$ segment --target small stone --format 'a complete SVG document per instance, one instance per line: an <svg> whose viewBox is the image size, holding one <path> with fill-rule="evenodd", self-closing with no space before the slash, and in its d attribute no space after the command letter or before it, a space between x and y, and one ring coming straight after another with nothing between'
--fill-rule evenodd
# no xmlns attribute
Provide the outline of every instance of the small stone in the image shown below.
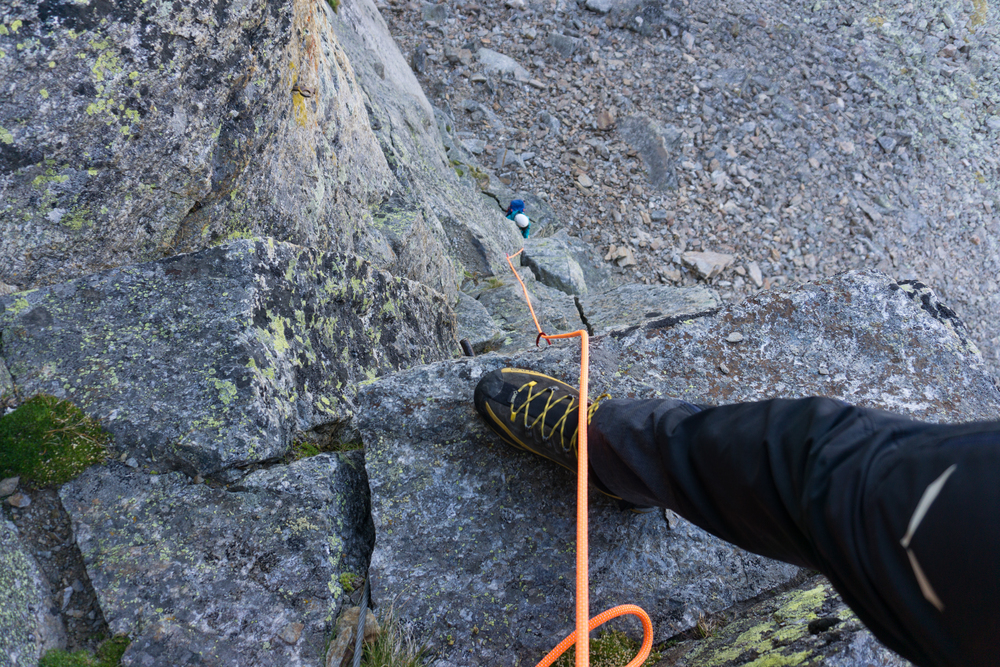
<svg viewBox="0 0 1000 667"><path fill-rule="evenodd" d="M879 144L883 149L887 153L891 153L896 145L896 140L892 137L888 135L882 135L877 140Z"/></svg>
<svg viewBox="0 0 1000 667"><path fill-rule="evenodd" d="M947 11L943 11L941 17L945 25L949 30L954 27L955 23L953 16Z"/></svg>
<svg viewBox="0 0 1000 667"><path fill-rule="evenodd" d="M818 374L821 375L825 376L830 374L830 372L826 366L820 366L818 369Z"/></svg>
<svg viewBox="0 0 1000 667"><path fill-rule="evenodd" d="M278 636L281 640L290 645L296 644L299 640L305 626L301 623L295 622L287 624L278 634Z"/></svg>
<svg viewBox="0 0 1000 667"><path fill-rule="evenodd" d="M204 482L204 478L201 474L196 474L192 480L192 483L196 485Z"/></svg>
<svg viewBox="0 0 1000 667"><path fill-rule="evenodd" d="M682 254L681 258L683 262L696 270L703 278L707 280L715 277L728 267L732 265L734 258L732 255L713 252L702 252L690 251Z"/></svg>
<svg viewBox="0 0 1000 667"><path fill-rule="evenodd" d="M129 457L125 462L125 464L129 467L134 468L138 468L139 464L137 460L133 457Z"/></svg>
<svg viewBox="0 0 1000 667"><path fill-rule="evenodd" d="M666 508L664 511L664 516L666 520L668 525L668 529L673 530L680 524L681 517L671 510Z"/></svg>
<svg viewBox="0 0 1000 667"><path fill-rule="evenodd" d="M838 149L846 155L852 155L855 151L855 146L853 142L848 140L837 142Z"/></svg>
<svg viewBox="0 0 1000 667"><path fill-rule="evenodd" d="M812 157L808 159L808 164L814 169L819 169L820 167L820 162L814 157Z"/></svg>
<svg viewBox="0 0 1000 667"><path fill-rule="evenodd" d="M31 503L31 499L25 493L18 492L8 497L7 500L8 504L16 508L22 509L28 507Z"/></svg>
<svg viewBox="0 0 1000 667"><path fill-rule="evenodd" d="M540 90L543 90L547 88L546 84L539 80L534 78L531 79L527 82L533 87Z"/></svg>
<svg viewBox="0 0 1000 667"><path fill-rule="evenodd" d="M747 275L747 271L745 267L741 265L734 268L734 271L740 276L745 276Z"/></svg>
<svg viewBox="0 0 1000 667"><path fill-rule="evenodd" d="M761 270L757 262L751 262L748 266L749 275L752 281L757 288L761 288L763 285L763 278Z"/></svg>
<svg viewBox="0 0 1000 667"><path fill-rule="evenodd" d="M601 110L596 117L596 123L599 130L606 131L614 127L616 120L616 110L613 108Z"/></svg>
<svg viewBox="0 0 1000 667"><path fill-rule="evenodd" d="M577 181L582 187L587 188L591 188L594 184L591 178L584 173L582 173L578 176Z"/></svg>
<svg viewBox="0 0 1000 667"><path fill-rule="evenodd" d="M723 364L719 364L719 369L723 374L728 375L729 375L730 371L726 364L722 363Z"/></svg>
<svg viewBox="0 0 1000 667"><path fill-rule="evenodd" d="M727 336L726 341L732 343L740 342L745 338L742 334L738 332L732 332Z"/></svg>
<svg viewBox="0 0 1000 667"><path fill-rule="evenodd" d="M19 483L19 477L11 477L0 480L0 498L9 496L14 493Z"/></svg>
<svg viewBox="0 0 1000 667"><path fill-rule="evenodd" d="M940 57L947 58L955 58L958 53L958 47L954 44L948 44L939 51L938 54Z"/></svg>
<svg viewBox="0 0 1000 667"><path fill-rule="evenodd" d="M692 34L688 31L684 31L681 36L682 43L685 49L690 50L694 47L694 38Z"/></svg>

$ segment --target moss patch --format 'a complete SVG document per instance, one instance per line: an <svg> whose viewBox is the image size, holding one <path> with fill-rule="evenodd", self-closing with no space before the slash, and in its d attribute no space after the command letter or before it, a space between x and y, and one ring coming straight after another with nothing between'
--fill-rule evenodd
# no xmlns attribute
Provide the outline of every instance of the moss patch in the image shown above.
<svg viewBox="0 0 1000 667"><path fill-rule="evenodd" d="M119 636L104 641L94 654L82 649L71 653L58 649L47 652L39 661L39 667L116 667L120 665L121 659L130 642L129 637Z"/></svg>
<svg viewBox="0 0 1000 667"><path fill-rule="evenodd" d="M590 640L590 667L620 667L627 664L635 658L639 652L640 645L619 630L603 631L598 638ZM556 660L554 667L572 667L575 663L575 645ZM661 656L654 650L643 664L643 667L651 667L655 662L659 661Z"/></svg>
<svg viewBox="0 0 1000 667"><path fill-rule="evenodd" d="M0 478L19 476L25 481L40 486L65 483L78 475L89 466L103 462L107 456L106 446L111 440L95 421L83 414L81 410L72 404L47 395L39 395L27 401L15 410L0 419Z"/></svg>

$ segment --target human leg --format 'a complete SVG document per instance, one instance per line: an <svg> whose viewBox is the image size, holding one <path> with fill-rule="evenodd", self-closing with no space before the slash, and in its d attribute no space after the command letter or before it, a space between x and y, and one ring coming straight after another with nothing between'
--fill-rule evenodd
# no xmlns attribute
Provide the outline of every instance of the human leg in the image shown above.
<svg viewBox="0 0 1000 667"><path fill-rule="evenodd" d="M714 534L751 551L823 571L866 624L889 646L920 665L994 665L1000 646L1000 504L1000 424L932 425L823 398L737 404L701 410L677 401L604 401L588 429L591 461L604 484L629 501L669 507Z"/></svg>

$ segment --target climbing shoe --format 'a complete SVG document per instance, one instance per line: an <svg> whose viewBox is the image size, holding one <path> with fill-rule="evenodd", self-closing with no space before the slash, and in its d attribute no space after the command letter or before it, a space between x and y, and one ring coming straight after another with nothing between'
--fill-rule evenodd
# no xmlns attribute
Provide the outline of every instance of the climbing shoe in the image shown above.
<svg viewBox="0 0 1000 667"><path fill-rule="evenodd" d="M482 377L475 390L474 400L477 411L483 416L488 426L507 443L516 449L528 451L553 461L575 473L577 469L577 454L579 393L577 389L552 377L530 370L504 368L489 373ZM656 509L635 506L621 499L604 486L595 475L591 473L590 480L602 493L618 500L623 509L644 513ZM587 423L589 424L601 401L609 395L603 394L587 406Z"/></svg>

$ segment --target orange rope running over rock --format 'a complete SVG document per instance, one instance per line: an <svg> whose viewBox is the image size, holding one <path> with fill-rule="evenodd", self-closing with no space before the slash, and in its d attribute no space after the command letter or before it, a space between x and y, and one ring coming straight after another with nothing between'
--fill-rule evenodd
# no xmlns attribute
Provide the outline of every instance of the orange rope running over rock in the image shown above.
<svg viewBox="0 0 1000 667"><path fill-rule="evenodd" d="M576 629L538 663L537 667L549 667L572 645L576 644L575 667L589 667L589 632L613 618L627 614L639 616L643 626L643 641L639 653L626 667L639 667L648 657L652 647L653 634L652 623L647 613L637 605L628 604L617 606L598 615L588 621L589 613L588 483L587 416L589 372L589 337L586 330L554 335L546 335L540 327L525 285L510 260L521 253L523 249L512 255L507 255L508 264L521 286L533 320L539 333L536 343L543 338L551 345L551 340L577 337L581 339L580 407L578 411L578 442L577 524L576 577Z"/></svg>

